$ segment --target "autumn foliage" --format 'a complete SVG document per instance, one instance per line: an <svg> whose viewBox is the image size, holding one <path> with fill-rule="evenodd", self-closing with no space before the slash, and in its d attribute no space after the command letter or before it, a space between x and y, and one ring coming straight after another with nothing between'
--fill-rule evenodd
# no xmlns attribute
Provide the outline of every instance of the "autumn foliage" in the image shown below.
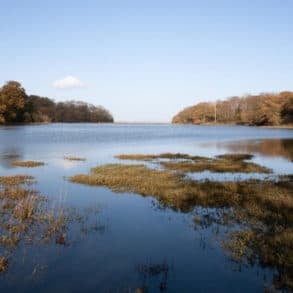
<svg viewBox="0 0 293 293"><path fill-rule="evenodd" d="M222 101L198 103L197 105L186 108L175 116L171 122L176 123L205 124L214 123L233 124L262 126L263 125L273 126L293 124L293 92L282 92L278 94L271 94L265 93L257 95L252 95L241 97L232 97Z"/></svg>
<svg viewBox="0 0 293 293"><path fill-rule="evenodd" d="M113 122L113 118L109 111L101 106L95 106L83 102L77 101L59 102L57 103L46 97L42 97L35 95L27 95L25 90L19 82L15 81L8 81L0 90L0 124L43 122Z"/></svg>

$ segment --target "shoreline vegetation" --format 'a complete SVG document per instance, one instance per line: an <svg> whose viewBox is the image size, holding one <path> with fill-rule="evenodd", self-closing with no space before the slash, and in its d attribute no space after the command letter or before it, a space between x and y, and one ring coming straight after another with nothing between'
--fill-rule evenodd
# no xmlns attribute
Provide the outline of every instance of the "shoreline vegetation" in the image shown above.
<svg viewBox="0 0 293 293"><path fill-rule="evenodd" d="M19 82L15 81L9 81L0 88L0 125L38 125L54 123L101 123L130 124L157 124L161 125L178 124L191 124L209 126L257 126L271 128L276 128L293 129L293 92L287 91L281 92L277 94L271 93L264 93L257 95L249 95L241 97L235 96L220 101L212 102L203 102L186 108L176 114L170 123L158 122L114 122L114 118L108 110L101 106L96 106L80 101L73 101L57 102L47 97L43 97L35 95L27 95L25 90Z"/></svg>
<svg viewBox="0 0 293 293"><path fill-rule="evenodd" d="M92 168L88 174L78 174L67 178L71 182L88 185L106 187L117 193L132 193L144 196L152 196L157 199L160 208L169 208L186 213L190 213L194 216L193 221L196 229L205 229L209 227L214 227L213 231L224 231L218 237L222 246L232 260L239 264L266 267L276 270L273 280L273 286L278 289L293 289L293 272L292 268L293 260L293 215L292 175L279 176L277 181L266 179L262 180L226 181L192 180L185 176L185 170L174 171L169 169L151 168L145 165L146 161L159 165L162 159L166 163L181 164L183 160L195 163L200 157L190 156L186 154L174 154L168 153L159 155L149 155L131 154L115 156L119 159L138 161L142 164L110 164L102 165ZM242 162L253 158L248 154L226 154L215 158L231 164ZM204 158L207 169L212 163L213 159Z"/></svg>
<svg viewBox="0 0 293 293"><path fill-rule="evenodd" d="M114 122L113 116L111 114L108 110L101 106L95 106L84 102L78 101L56 102L48 98L35 95L27 95L25 90L19 82L15 81L8 81L5 85L0 88L0 124L4 125L21 124L63 122L70 123L79 122L83 123L87 122L96 123L110 123Z"/></svg>
<svg viewBox="0 0 293 293"><path fill-rule="evenodd" d="M172 123L177 124L188 124L211 125L240 125L255 126L276 127L293 128L293 92L287 91L276 93L263 93L256 95L249 95L241 97L235 96L220 101L212 102L204 102L185 108L173 117Z"/></svg>
<svg viewBox="0 0 293 293"><path fill-rule="evenodd" d="M99 210L92 207L84 210L64 206L60 203L56 204L49 196L45 195L34 189L36 181L34 177L27 175L13 175L11 176L0 176L0 274L8 271L10 267L21 266L22 260L19 259L17 251L26 247L37 247L38 249L45 248L49 245L57 245L67 247L71 242L82 241L85 236L89 233L102 231L105 229L105 225L99 222L97 218ZM71 229L72 225L76 225L77 230L76 235Z"/></svg>

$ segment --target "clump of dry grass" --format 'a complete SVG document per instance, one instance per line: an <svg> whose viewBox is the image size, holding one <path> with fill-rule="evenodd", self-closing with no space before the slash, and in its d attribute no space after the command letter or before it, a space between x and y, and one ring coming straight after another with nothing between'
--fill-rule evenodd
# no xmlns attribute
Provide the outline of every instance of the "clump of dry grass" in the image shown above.
<svg viewBox="0 0 293 293"><path fill-rule="evenodd" d="M216 159L212 159L214 160L200 161L196 162L196 161L161 162L161 165L168 169L177 171L186 172L200 172L204 171L221 172L230 172L235 173L233 172L250 173L267 173L265 174L271 173L271 170L267 168L251 162L246 162L238 160Z"/></svg>
<svg viewBox="0 0 293 293"><path fill-rule="evenodd" d="M179 160L179 159L190 160L204 160L208 159L208 158L197 156L191 156L187 154L177 153L163 153L161 154L155 155L135 154L123 154L115 156L117 158L121 160L131 160L146 161L150 161L160 159Z"/></svg>
<svg viewBox="0 0 293 293"><path fill-rule="evenodd" d="M64 160L73 161L86 161L86 158L71 156L64 156Z"/></svg>
<svg viewBox="0 0 293 293"><path fill-rule="evenodd" d="M293 225L293 206L292 181L287 180L277 182L254 180L235 182L194 181L186 179L181 173L175 173L169 170L160 170L150 169L143 165L131 165L109 164L91 169L90 174L83 174L70 177L69 180L76 183L109 187L116 192L132 192L146 196L151 195L155 197L164 205L183 211L191 211L194 207L198 206L228 211L218 215L221 219L219 223L227 224L229 220L237 226L241 223L246 226L245 230L231 235L224 246L229 249L233 258L237 260L246 259L251 263L258 262L262 265L278 268L279 280L278 287L293 288L293 276L291 272L293 260L293 249L292 245L293 235L292 229ZM197 217L194 223L201 223L202 219ZM208 222L213 223L216 219L210 218ZM239 160L233 160L238 164ZM216 159L223 161L227 159Z"/></svg>
<svg viewBox="0 0 293 293"><path fill-rule="evenodd" d="M4 180L0 185L0 230L1 234L0 241L0 246L8 247L11 250L15 249L21 239L25 235L37 225L41 223L40 219L43 212L42 205L43 201L43 197L33 190L31 190L20 187L18 183L24 183L27 178L21 178L14 180ZM34 178L29 177L29 181ZM11 182L17 183L13 185Z"/></svg>
<svg viewBox="0 0 293 293"><path fill-rule="evenodd" d="M19 243L27 244L40 243L41 240L47 242L53 242L59 245L66 245L68 241L67 236L68 227L70 223L77 222L84 228L85 224L81 215L75 210L65 209L61 207L57 208L49 205L49 201L35 190L27 189L23 184L31 183L34 178L30 176L20 175L18 176L0 177L0 251L8 251L9 259L13 257L13 252L19 247ZM8 266L8 259L0 256L0 272L6 271ZM89 213L85 214L88 218Z"/></svg>
<svg viewBox="0 0 293 293"><path fill-rule="evenodd" d="M155 155L131 154L124 154L116 156L116 158L123 160L152 161L164 159L168 161L160 161L160 164L167 169L184 172L200 172L204 171L223 172L232 172L255 173L269 173L272 171L265 167L259 165L252 162L246 162L243 160L250 160L253 156L249 154L228 154L220 155L215 158L204 157L198 156L192 156L187 154L175 153L161 153L163 154Z"/></svg>
<svg viewBox="0 0 293 293"><path fill-rule="evenodd" d="M6 257L2 256L0 256L0 273L5 272L7 270L8 266L8 259Z"/></svg>
<svg viewBox="0 0 293 293"><path fill-rule="evenodd" d="M19 242L20 240L18 235L16 234L18 233L12 233L12 234L8 236L9 235L2 235L0 238L0 245L5 246L11 248L15 248Z"/></svg>
<svg viewBox="0 0 293 293"><path fill-rule="evenodd" d="M12 162L12 164L13 166L24 167L32 168L42 166L46 165L44 164L46 163L39 161L16 161Z"/></svg>
<svg viewBox="0 0 293 293"><path fill-rule="evenodd" d="M75 175L69 179L73 182L91 185L107 186L117 192L131 192L138 193L142 195L153 195L168 200L177 199L178 191L185 188L180 177L170 172L149 169L142 165L131 165L109 164L111 165L100 166L92 169L91 174L87 175Z"/></svg>
<svg viewBox="0 0 293 293"><path fill-rule="evenodd" d="M28 184L32 184L33 182L33 177L28 175L17 175L13 176L0 176L0 184L5 185L13 185Z"/></svg>
<svg viewBox="0 0 293 293"><path fill-rule="evenodd" d="M0 231L1 235L0 240L0 248L7 248L11 253L18 246L19 242L25 239L30 239L32 234L42 234L42 231L50 229L53 220L49 221L47 215L49 212L46 206L47 201L36 191L21 187L21 184L31 183L34 178L30 176L21 175L17 176L1 177L0 184ZM3 258L2 270L0 262L0 272L6 270L5 260ZM57 233L56 224L53 231Z"/></svg>
<svg viewBox="0 0 293 293"><path fill-rule="evenodd" d="M290 196L286 193L288 188L283 188L271 182L264 182L255 180L251 180L242 182L223 182L203 181L199 182L185 179L183 175L166 170L160 170L150 169L143 165L132 165L108 164L91 169L91 174L81 174L70 177L69 180L76 183L109 187L116 192L132 192L144 195L152 195L179 208L183 207L187 204L206 204L210 203L219 206L236 204L242 200L256 199L262 201L270 201L270 204L276 205L281 204L293 204ZM262 195L266 191L266 197Z"/></svg>
<svg viewBox="0 0 293 293"><path fill-rule="evenodd" d="M65 211L61 209L56 212L51 213L47 213L44 217L44 218L47 223L46 228L45 226L43 237L46 241L50 241L54 236L57 244L65 244L66 242L66 226L69 220L69 215L66 215Z"/></svg>

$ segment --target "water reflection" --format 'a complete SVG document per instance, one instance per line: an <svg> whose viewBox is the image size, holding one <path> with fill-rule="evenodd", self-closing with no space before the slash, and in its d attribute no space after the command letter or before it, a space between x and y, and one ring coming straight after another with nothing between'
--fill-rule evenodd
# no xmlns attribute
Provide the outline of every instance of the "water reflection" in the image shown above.
<svg viewBox="0 0 293 293"><path fill-rule="evenodd" d="M288 160L293 161L293 139L266 139L264 140L244 140L232 142L220 142L216 143L217 148L221 149L225 149L234 152L239 152L259 154L259 155L273 157L282 157Z"/></svg>
<svg viewBox="0 0 293 293"><path fill-rule="evenodd" d="M170 266L165 262L161 262L163 263L151 263L141 264L136 267L136 270L142 279L142 283L143 285L136 289L136 293L141 293L148 292L151 282L152 284L156 283L156 289L160 291L160 292L164 292L167 291L168 286L168 278L170 271Z"/></svg>
<svg viewBox="0 0 293 293"><path fill-rule="evenodd" d="M229 197L222 201L218 194L221 190L229 192L229 188L213 182L212 188L215 192L214 202L205 203L204 198L210 185L197 191L204 196L199 202L185 197L184 203L176 202L181 211L170 209L170 203L161 201L148 197L143 198L132 194L117 195L105 188L74 185L64 180L63 177L86 172L93 166L117 162L112 156L121 153L151 153L174 152L189 153L193 155L212 156L226 152L227 148L218 153L215 144L220 148L225 141L245 139L247 143L253 145L252 141L246 139L256 139L255 145L265 143L264 139L270 137L269 141L284 141L271 138L292 137L291 131L236 127L158 126L154 125L144 126L65 124L50 124L52 125L0 128L0 175L12 175L25 172L36 177L37 181L35 188L54 199L61 193L67 194L65 207L72 206L82 209L97 204L103 206L103 211L96 214L82 210L82 220L70 209L70 221L65 231L54 236L49 244L32 243L28 245L21 240L9 259L8 273L0 275L0 291L54 292L83 290L89 292L125 292L142 291L194 292L199 291L224 292L233 291L242 292L261 291L263 283L256 275L257 270L262 273L266 270L257 266L248 266L240 272L231 272L231 266L217 242L213 241L213 236L221 240L228 239L232 232L242 228L238 223L251 219L259 220L252 227L253 233L240 234L233 238L245 252L254 251L255 263L261 258L270 270L268 282L271 282L271 272L277 269L284 272L280 276L287 276L289 281L293 279L288 273L289 269L266 255L277 255L286 264L290 258L290 229L279 224L285 210L282 205L272 212L266 209L266 202L254 203L250 199L254 185L241 196ZM292 160L292 140L288 139L278 147L287 150L282 155L286 160L278 158L273 160L269 151L267 160L272 161L282 161L282 169L288 171L291 164L288 160ZM38 160L46 162L45 168L29 170L19 168L11 169L11 162L15 160ZM86 162L74 163L63 161L64 154L72 154L88 158ZM235 206L239 201L244 210L250 211L254 216L238 214L238 218L230 218L235 212L231 206ZM230 174L218 174L204 173L205 179L211 175L215 180L228 181ZM232 183L231 191L245 189L244 183L237 184ZM259 198L264 199L263 188L259 187ZM128 288L128 284L132 290L111 290L111 288ZM278 287L284 287L285 279L279 278L282 282ZM210 147L199 145L211 141ZM2 245L0 253L7 251ZM262 154L253 148L251 152ZM262 226L265 230L254 230ZM237 181L240 174L235 173ZM270 142L266 148L271 149ZM293 214L291 210L285 215ZM287 222L292 224L291 217ZM268 249L260 250L261 246ZM236 146L235 152L240 152ZM227 202L226 209L222 207Z"/></svg>
<svg viewBox="0 0 293 293"><path fill-rule="evenodd" d="M196 207L194 210L194 218L193 222L195 230L207 230L212 232L215 236L216 241L220 242L230 259L237 267L240 272L243 267L256 265L264 269L271 268L275 268L272 283L266 281L265 288L270 292L275 292L276 289L288 290L292 289L293 272L290 257L292 260L292 230L289 225L278 223L279 219L268 219L265 211L262 215L255 216L250 211L248 213L239 207L229 208L208 208ZM268 217L276 218L279 216L277 211ZM257 211L260 215L263 212ZM264 276L266 275L264 270Z"/></svg>
<svg viewBox="0 0 293 293"><path fill-rule="evenodd" d="M220 237L224 246L228 250L231 257L234 261L248 265L274 269L277 273L273 285L277 288L291 288L293 284L292 266L289 259L292 252L292 246L293 232L292 228L293 200L291 191L293 187L289 177L280 177L279 181L260 180L232 181L196 181L184 180L180 173L171 173L167 170L161 171L146 168L142 165L105 165L94 168L89 175L75 175L71 181L78 183L109 187L115 192L131 192L145 196L152 196L158 199L162 206L161 208L168 207L185 214L195 209L194 223L210 230ZM220 228L226 232L220 232ZM149 270L152 272L157 270Z"/></svg>
<svg viewBox="0 0 293 293"><path fill-rule="evenodd" d="M4 148L0 153L0 166L6 169L8 169L13 168L12 163L12 162L17 160L21 160L23 156L21 151L22 150L16 147L12 148L10 147L8 148Z"/></svg>

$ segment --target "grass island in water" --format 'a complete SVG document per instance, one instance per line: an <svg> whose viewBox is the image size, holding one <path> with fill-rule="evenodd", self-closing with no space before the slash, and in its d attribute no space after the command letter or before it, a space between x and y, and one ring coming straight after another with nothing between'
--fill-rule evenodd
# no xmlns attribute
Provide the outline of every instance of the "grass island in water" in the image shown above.
<svg viewBox="0 0 293 293"><path fill-rule="evenodd" d="M199 181L188 179L183 172L209 170L221 172L255 172L270 173L269 169L243 160L249 160L253 156L245 154L228 154L219 156L215 158L204 158L191 156L184 154L163 154L161 155L120 155L116 157L124 160L151 161L167 169L160 169L150 168L144 165L110 164L99 166L92 168L90 174L80 174L70 177L69 180L76 183L108 187L115 192L123 193L128 192L157 198L161 205L185 212L194 212L194 223L199 226L208 224L212 225L225 226L229 223L230 230L227 236L221 240L223 247L228 251L231 258L238 262L252 264L257 263L261 266L275 268L278 273L274 278L274 284L276 288L293 288L293 211L292 176L281 176L278 181L260 180L232 181L225 182L217 181ZM216 216L205 215L196 212L196 207L217 209Z"/></svg>
<svg viewBox="0 0 293 293"><path fill-rule="evenodd" d="M46 165L45 164L44 162L36 161L16 161L12 162L12 164L13 166L24 167L32 168L42 166Z"/></svg>

